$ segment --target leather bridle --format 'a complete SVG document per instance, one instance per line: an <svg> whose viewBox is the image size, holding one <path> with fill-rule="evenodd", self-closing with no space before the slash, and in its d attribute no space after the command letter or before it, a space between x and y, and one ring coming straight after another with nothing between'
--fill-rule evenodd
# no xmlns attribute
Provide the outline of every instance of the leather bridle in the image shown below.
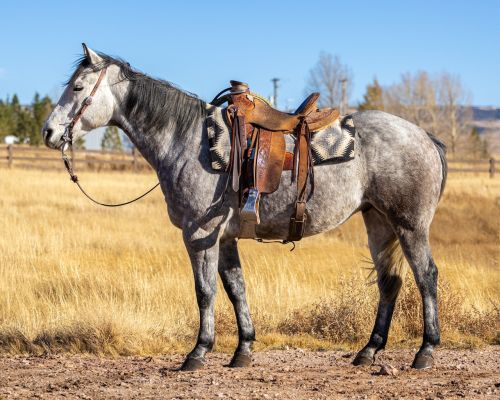
<svg viewBox="0 0 500 400"><path fill-rule="evenodd" d="M91 197L82 187L79 182L78 176L74 173L73 164L73 158L65 153L68 149L72 154L73 138L73 129L76 124L81 118L84 113L92 103L93 97L97 91L106 73L107 68L105 67L101 69L98 79L89 95L84 100L71 121L66 127L62 137L61 156L66 169L70 176L71 181L75 183L85 196L95 203L102 206L109 207L117 207L126 205L134 202L144 197L161 184L159 182L143 194L129 201L116 204L109 204L100 202Z"/></svg>
<svg viewBox="0 0 500 400"><path fill-rule="evenodd" d="M78 177L74 174L73 165L73 160L65 152L72 149L73 139L73 129L76 124L80 119L88 107L92 104L93 98L103 79L106 73L107 68L105 66L100 72L98 79L93 88L90 94L85 98L80 107L69 124L67 126L62 137L63 142L61 148L61 155L64 163L67 170L70 175L72 181L76 183L78 182Z"/></svg>

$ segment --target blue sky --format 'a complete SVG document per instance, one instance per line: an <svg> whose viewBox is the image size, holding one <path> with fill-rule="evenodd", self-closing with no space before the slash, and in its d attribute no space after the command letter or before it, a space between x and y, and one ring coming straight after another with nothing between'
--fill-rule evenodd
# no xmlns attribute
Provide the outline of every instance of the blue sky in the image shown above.
<svg viewBox="0 0 500 400"><path fill-rule="evenodd" d="M268 96L272 90L271 77L281 77L280 100L291 106L298 105L303 97L308 71L316 62L321 51L339 55L342 61L350 66L354 75L354 87L351 103L360 100L367 84L376 76L384 86L397 81L402 73L426 70L432 73L448 71L459 75L471 94L475 105L500 105L500 1L328 1L195 1L69 1L2 1L0 16L2 38L0 42L0 98L17 93L23 103L30 102L35 91L57 98L61 91L61 84L71 73L73 60L81 53L81 42L86 42L91 48L124 58L133 66L151 75L168 80L208 101L232 79L247 81L256 92Z"/></svg>

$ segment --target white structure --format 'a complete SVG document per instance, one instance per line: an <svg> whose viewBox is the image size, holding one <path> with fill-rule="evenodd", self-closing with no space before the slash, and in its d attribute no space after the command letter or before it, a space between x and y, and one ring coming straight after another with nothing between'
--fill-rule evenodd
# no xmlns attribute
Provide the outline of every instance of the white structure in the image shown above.
<svg viewBox="0 0 500 400"><path fill-rule="evenodd" d="M19 139L16 136L12 135L8 135L4 137L4 143L8 145L10 145L14 144L19 143Z"/></svg>

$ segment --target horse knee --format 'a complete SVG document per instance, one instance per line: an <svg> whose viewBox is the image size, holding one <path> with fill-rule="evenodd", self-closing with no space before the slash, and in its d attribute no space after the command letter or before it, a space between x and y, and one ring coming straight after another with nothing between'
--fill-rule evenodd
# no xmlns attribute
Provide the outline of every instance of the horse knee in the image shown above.
<svg viewBox="0 0 500 400"><path fill-rule="evenodd" d="M196 287L197 300L198 304L198 306L202 309L206 309L212 306L214 303L215 296L216 292L216 288L211 286L212 285L200 285Z"/></svg>

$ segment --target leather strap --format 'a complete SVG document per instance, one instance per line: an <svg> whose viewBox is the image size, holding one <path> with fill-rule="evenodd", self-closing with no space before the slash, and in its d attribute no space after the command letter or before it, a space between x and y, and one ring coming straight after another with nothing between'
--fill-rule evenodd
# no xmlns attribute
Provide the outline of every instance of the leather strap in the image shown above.
<svg viewBox="0 0 500 400"><path fill-rule="evenodd" d="M75 125L79 120L87 108L92 104L92 100L103 79L107 69L105 66L101 70L97 81L88 97L86 97L82 104L80 108L75 115L69 125L70 136L72 136L72 130Z"/></svg>
<svg viewBox="0 0 500 400"><path fill-rule="evenodd" d="M296 181L296 187L297 195L295 205L295 211L290 220L289 233L288 241L297 241L302 239L304 233L307 216L306 213L306 204L305 197L307 186L307 180L311 173L311 161L309 144L310 134L306 120L302 120L297 131L297 142L295 147L294 162L294 167L292 171L292 179Z"/></svg>
<svg viewBox="0 0 500 400"><path fill-rule="evenodd" d="M233 191L238 192L240 188L240 179L244 154L247 147L245 120L244 116L240 114L238 107L231 105L228 110L232 120L231 150L230 155L230 160L228 168L229 171L232 175L232 187Z"/></svg>

